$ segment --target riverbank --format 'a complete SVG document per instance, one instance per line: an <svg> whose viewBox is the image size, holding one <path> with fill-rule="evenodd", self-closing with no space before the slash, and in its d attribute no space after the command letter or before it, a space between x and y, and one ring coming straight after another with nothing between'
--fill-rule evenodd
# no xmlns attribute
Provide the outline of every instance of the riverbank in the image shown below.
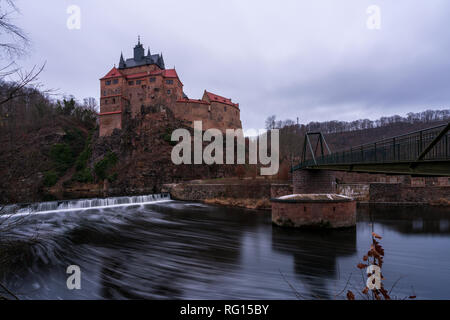
<svg viewBox="0 0 450 320"><path fill-rule="evenodd" d="M225 179L219 179L197 180L180 183L163 185L161 191L170 194L172 199L186 201L199 201L208 204L253 209L271 210L270 198L291 194L293 189L289 182L266 179L239 179L227 178Z"/></svg>
<svg viewBox="0 0 450 320"><path fill-rule="evenodd" d="M186 201L197 201L209 204L255 209L264 209L271 210L270 199L294 193L293 188L289 181L278 181L266 179L230 179L223 179L198 180L172 184L164 184L161 191L169 193L172 199ZM336 193L352 197L360 203L374 204L407 205L427 205L439 207L450 207L450 186L443 183L431 185L427 184L419 185L395 181L397 182L344 183L337 183L336 188Z"/></svg>

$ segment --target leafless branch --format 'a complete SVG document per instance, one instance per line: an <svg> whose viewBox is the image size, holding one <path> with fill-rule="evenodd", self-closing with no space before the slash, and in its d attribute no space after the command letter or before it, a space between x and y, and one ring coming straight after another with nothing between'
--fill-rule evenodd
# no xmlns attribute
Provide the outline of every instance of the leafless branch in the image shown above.
<svg viewBox="0 0 450 320"><path fill-rule="evenodd" d="M10 57L23 55L26 47L28 47L30 42L25 32L19 27L12 23L10 16L15 13L19 13L19 9L15 4L13 0L0 0L0 4L4 4L0 6L0 34L10 37L10 41L0 43L0 50L6 53Z"/></svg>
<svg viewBox="0 0 450 320"><path fill-rule="evenodd" d="M40 75L45 67L45 63L39 67L35 65L31 70L23 72L21 68L12 73L17 77L17 80L11 82L11 86L4 93L0 93L0 105L4 104L12 100L21 97L26 96L30 93L24 89L27 87L34 89L38 89L42 86L38 81Z"/></svg>
<svg viewBox="0 0 450 320"><path fill-rule="evenodd" d="M9 295L13 297L15 300L19 300L19 298L7 288L1 283L0 284L0 288L4 291Z"/></svg>

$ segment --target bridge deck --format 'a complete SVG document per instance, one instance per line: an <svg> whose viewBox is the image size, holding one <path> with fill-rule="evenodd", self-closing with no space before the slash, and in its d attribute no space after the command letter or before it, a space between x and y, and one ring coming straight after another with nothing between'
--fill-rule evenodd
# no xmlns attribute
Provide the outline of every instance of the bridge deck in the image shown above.
<svg viewBox="0 0 450 320"><path fill-rule="evenodd" d="M301 169L322 170L334 170L377 173L399 174L432 175L450 176L450 121L448 124L417 131L394 137L380 140L375 142L354 147L346 150L325 155L319 157L315 157L310 142L308 141L312 156L312 159L304 160L292 168L293 171ZM303 153L305 154L306 146Z"/></svg>

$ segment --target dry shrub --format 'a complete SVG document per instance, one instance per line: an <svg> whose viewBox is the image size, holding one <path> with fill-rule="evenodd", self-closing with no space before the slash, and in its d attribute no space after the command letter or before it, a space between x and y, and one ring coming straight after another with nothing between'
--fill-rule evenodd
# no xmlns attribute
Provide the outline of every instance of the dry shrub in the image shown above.
<svg viewBox="0 0 450 320"><path fill-rule="evenodd" d="M203 202L207 204L220 205L224 206L237 207L252 209L271 209L271 204L269 199L260 199L238 198L211 198L209 199L205 199Z"/></svg>
<svg viewBox="0 0 450 320"><path fill-rule="evenodd" d="M450 199L445 198L441 198L437 200L433 200L428 203L432 206L439 206L446 207L450 206Z"/></svg>
<svg viewBox="0 0 450 320"><path fill-rule="evenodd" d="M361 292L364 298L368 300L391 300L390 293L384 287L383 282L384 278L381 270L384 262L384 250L379 241L377 241L382 239L382 237L374 232L372 232L372 243L369 250L367 254L363 256L363 262L358 263L357 268L362 270L366 270L371 265L379 267L380 271L380 287L371 289L366 285ZM346 295L348 300L355 300L355 294L350 290L348 290ZM372 277L375 272L374 270L372 274L368 273L367 276L368 278ZM416 296L414 295L407 297L410 299L416 298ZM371 284L375 284L375 279L373 279Z"/></svg>

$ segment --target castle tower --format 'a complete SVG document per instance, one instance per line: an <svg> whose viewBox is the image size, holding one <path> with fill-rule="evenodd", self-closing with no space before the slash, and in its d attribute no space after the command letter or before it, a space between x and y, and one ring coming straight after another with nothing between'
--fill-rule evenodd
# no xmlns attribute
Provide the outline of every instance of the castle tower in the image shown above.
<svg viewBox="0 0 450 320"><path fill-rule="evenodd" d="M135 61L139 61L143 60L145 51L144 48L140 42L140 37L138 37L138 43L134 48L134 59Z"/></svg>
<svg viewBox="0 0 450 320"><path fill-rule="evenodd" d="M223 130L227 128L241 128L239 104L233 102L227 98L205 91L202 99L190 99L183 93L183 85L175 69L166 69L162 52L158 54L151 54L149 47L145 55L145 50L138 36L138 42L133 49L133 57L126 60L121 52L118 68L114 66L100 81L100 88L101 92L99 120L100 128L100 136L110 136L115 129L122 129L125 112L130 111L132 118L141 113L142 106L161 105L170 109L177 118L191 123L198 120L202 121L205 129L216 128Z"/></svg>

